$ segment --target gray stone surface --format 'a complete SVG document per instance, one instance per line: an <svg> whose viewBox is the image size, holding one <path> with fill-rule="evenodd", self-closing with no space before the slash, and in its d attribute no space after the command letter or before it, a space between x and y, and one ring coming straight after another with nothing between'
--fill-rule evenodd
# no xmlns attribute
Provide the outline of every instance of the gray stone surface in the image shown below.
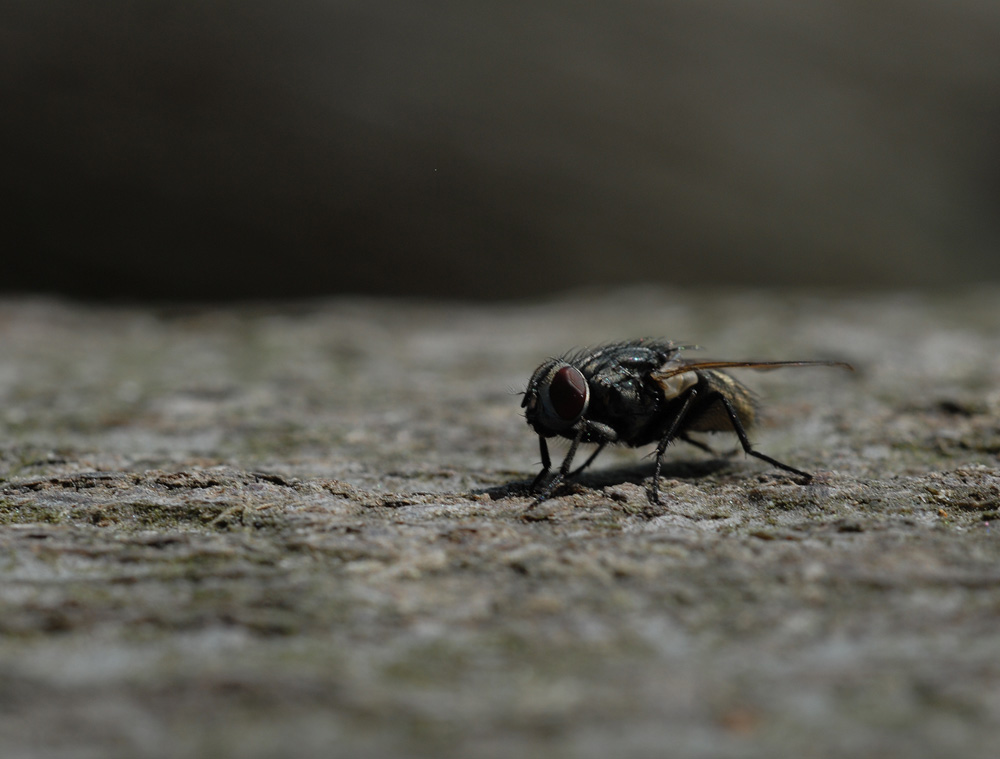
<svg viewBox="0 0 1000 759"><path fill-rule="evenodd" d="M3 757L400 756L644 757L983 756L994 754L1000 712L1000 339L1000 292L984 288L953 295L823 296L805 293L630 290L495 307L359 299L220 310L99 309L45 301L0 302L0 749ZM733 358L838 358L856 363L857 373L812 368L740 375L761 397L766 419L752 435L760 450L818 474L807 487L743 455L714 458L685 445L668 452L661 507L645 500L651 464L643 451L608 452L588 475L527 516L526 486L537 469L537 443L519 415L517 394L542 358L575 346L639 334L702 343L706 356ZM712 446L727 452L736 438L716 435Z"/></svg>

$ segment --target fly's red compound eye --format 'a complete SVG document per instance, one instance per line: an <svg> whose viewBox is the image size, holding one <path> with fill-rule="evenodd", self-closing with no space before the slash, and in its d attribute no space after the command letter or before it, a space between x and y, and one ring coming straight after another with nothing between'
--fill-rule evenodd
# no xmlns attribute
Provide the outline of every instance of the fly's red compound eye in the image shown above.
<svg viewBox="0 0 1000 759"><path fill-rule="evenodd" d="M577 419L583 412L587 404L589 389L585 378L579 370L571 366L565 366L556 372L551 381L549 389L549 399L552 408L561 419L568 422Z"/></svg>

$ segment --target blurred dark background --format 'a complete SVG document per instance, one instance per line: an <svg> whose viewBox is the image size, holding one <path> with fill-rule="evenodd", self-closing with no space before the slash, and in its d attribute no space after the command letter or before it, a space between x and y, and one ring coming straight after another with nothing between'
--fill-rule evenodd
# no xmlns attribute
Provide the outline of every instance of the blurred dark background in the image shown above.
<svg viewBox="0 0 1000 759"><path fill-rule="evenodd" d="M851 287L944 286L1000 278L1000 3L995 0L796 0L655 2L334 0L239 1L6 0L0 12L2 290L131 300L261 298L352 292L509 299L581 286L653 281L684 285L793 284Z"/></svg>

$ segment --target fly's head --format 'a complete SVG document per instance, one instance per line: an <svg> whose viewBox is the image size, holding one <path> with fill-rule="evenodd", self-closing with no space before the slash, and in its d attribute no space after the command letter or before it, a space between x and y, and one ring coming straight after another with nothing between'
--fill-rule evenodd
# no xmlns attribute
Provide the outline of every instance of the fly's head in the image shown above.
<svg viewBox="0 0 1000 759"><path fill-rule="evenodd" d="M590 399L590 388L586 378L579 369L561 359L551 359L536 369L529 382L522 403L528 424L539 434L545 437L551 437L564 433L575 426L583 417L587 410Z"/></svg>

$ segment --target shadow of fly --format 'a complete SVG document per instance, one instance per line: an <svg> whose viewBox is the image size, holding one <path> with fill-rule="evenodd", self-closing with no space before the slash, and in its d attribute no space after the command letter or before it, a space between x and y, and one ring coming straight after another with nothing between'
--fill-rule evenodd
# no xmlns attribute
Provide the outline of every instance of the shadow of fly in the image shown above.
<svg viewBox="0 0 1000 759"><path fill-rule="evenodd" d="M833 366L854 370L849 364L837 361L737 361L688 359L682 356L684 349L697 348L657 339L644 338L607 344L546 361L533 372L522 401L527 422L539 436L542 468L530 487L536 498L533 506L548 498L562 482L586 469L609 443L637 447L655 443L655 465L649 498L652 503L659 503L659 482L663 453L676 438L711 453L709 446L688 436L690 432L734 431L745 453L810 482L813 476L754 449L746 433L756 419L757 404L749 389L721 369L742 368L764 370L788 367ZM557 472L552 476L547 439L558 436L571 440L570 448ZM580 444L595 444L599 446L577 470L570 470Z"/></svg>

